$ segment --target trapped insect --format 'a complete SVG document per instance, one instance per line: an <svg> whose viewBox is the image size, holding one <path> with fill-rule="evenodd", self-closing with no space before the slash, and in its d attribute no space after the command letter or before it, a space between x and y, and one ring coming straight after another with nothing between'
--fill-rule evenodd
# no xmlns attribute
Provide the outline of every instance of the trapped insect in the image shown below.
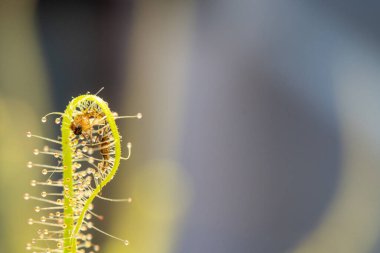
<svg viewBox="0 0 380 253"><path fill-rule="evenodd" d="M131 118L142 119L141 113L131 116L120 116L116 113L110 111L107 103L97 96L100 91L94 95L89 94L78 96L71 101L64 112L51 112L40 119L43 123L47 122L47 117L51 115L58 115L54 122L61 126L61 137L57 139L47 138L27 132L27 137L32 137L42 139L50 143L41 149L34 149L33 154L52 156L57 160L57 164L42 164L30 162L26 163L28 168L39 168L46 179L42 181L32 180L30 186L43 188L39 196L33 196L27 192L24 196L25 200L34 200L40 204L34 207L34 211L42 216L38 218L29 218L28 224L37 226L36 236L26 245L26 249L37 253L81 253L99 251L100 246L92 242L92 231L97 231L120 241L127 245L128 241L109 234L95 226L93 219L103 220L103 216L94 212L92 203L95 197L110 201L124 201L131 202L131 198L123 199L111 199L100 196L101 189L115 176L121 160L128 160L131 154L131 142L126 144L128 153L126 157L121 157L121 138L116 123L116 119Z"/></svg>

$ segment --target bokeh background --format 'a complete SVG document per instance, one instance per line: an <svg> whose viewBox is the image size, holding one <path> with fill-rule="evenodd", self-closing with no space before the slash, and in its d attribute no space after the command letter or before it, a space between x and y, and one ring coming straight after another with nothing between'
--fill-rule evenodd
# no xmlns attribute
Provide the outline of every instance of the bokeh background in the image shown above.
<svg viewBox="0 0 380 253"><path fill-rule="evenodd" d="M53 123L41 124L40 117L50 111L63 111L71 97L105 88L100 95L109 102L110 108L125 116L143 112L144 119L120 121L123 138L133 143L132 159L122 164L117 176L103 191L104 196L116 198L133 197L132 204L95 201L96 210L107 218L96 225L109 233L130 240L128 247L113 239L97 234L96 239L102 247L103 252L165 253L283 253L380 253L380 75L380 5L379 1L262 0L240 1L220 0L92 1L0 0L0 252L23 252L35 229L27 225L27 219L33 215L34 204L22 200L23 192L30 192L29 180L40 177L38 173L26 168L26 162L34 158L31 150L42 147L43 142L27 139L25 134L28 130L50 137L59 136L59 130Z"/></svg>

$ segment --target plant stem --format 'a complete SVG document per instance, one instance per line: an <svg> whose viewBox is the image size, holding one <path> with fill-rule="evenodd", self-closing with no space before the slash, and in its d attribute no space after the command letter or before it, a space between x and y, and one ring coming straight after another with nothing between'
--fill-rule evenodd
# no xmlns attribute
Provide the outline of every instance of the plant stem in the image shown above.
<svg viewBox="0 0 380 253"><path fill-rule="evenodd" d="M114 117L106 102L94 95L83 95L75 98L70 102L65 111L63 118L61 130L62 136L62 153L64 170L63 173L63 183L64 187L63 191L64 201L64 243L63 245L64 253L77 253L76 236L79 232L81 226L85 215L89 208L90 204L103 187L113 178L116 173L120 163L121 152L120 137L115 121ZM95 102L101 109L105 116L111 130L115 145L115 158L113 166L110 172L107 176L94 190L88 198L83 207L76 222L74 222L74 208L76 199L75 190L74 191L73 166L72 161L75 154L75 148L72 144L70 138L71 131L70 126L73 116L73 114L79 104L84 101Z"/></svg>

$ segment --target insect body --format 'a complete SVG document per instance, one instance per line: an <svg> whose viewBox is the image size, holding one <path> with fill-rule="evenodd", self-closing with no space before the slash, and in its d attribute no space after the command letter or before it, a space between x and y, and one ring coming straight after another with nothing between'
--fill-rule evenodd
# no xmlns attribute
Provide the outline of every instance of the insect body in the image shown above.
<svg viewBox="0 0 380 253"><path fill-rule="evenodd" d="M108 136L104 136L101 138L100 145L100 154L102 155L103 159L103 160L99 165L100 169L104 171L107 167L109 165L108 161L110 157L110 143L109 138Z"/></svg>
<svg viewBox="0 0 380 253"><path fill-rule="evenodd" d="M87 108L82 111L78 111L72 120L70 127L75 136L82 136L82 138L88 141L90 145L92 145L95 150L99 150L100 155L102 156L102 160L97 164L100 171L103 172L110 168L110 163L111 141L109 136L110 132L110 128L106 123L104 113L100 111L95 108Z"/></svg>
<svg viewBox="0 0 380 253"><path fill-rule="evenodd" d="M93 126L98 125L104 123L104 113L95 111L96 110L90 110L88 111L80 112L76 115L75 115L71 124L70 127L74 134L78 136L79 135L85 135L85 137L92 137L92 132Z"/></svg>

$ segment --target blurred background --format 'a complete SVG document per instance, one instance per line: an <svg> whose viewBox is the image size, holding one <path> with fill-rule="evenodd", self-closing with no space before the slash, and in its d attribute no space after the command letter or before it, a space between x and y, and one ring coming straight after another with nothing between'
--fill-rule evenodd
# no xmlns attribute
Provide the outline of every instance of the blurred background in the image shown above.
<svg viewBox="0 0 380 253"><path fill-rule="evenodd" d="M282 253L373 253L380 252L380 120L380 21L378 1L263 0L239 1L176 0L136 1L61 1L37 0L22 1L0 0L0 252L23 252L35 229L27 225L27 219L33 216L34 203L22 200L23 193L31 191L29 181L40 176L26 167L27 160L35 159L31 151L44 143L27 139L25 133L29 130L45 136L56 137L60 131L53 123L41 124L41 116L52 111L63 111L71 98L89 91L93 93L105 87L99 95L109 102L110 108L123 116L143 112L144 119L120 121L122 138L133 143L132 159L122 164L117 176L103 191L103 196L114 198L133 197L132 204L95 201L96 211L106 217L96 225L111 234L130 240L128 248L118 241L94 232L103 252L166 253Z"/></svg>

